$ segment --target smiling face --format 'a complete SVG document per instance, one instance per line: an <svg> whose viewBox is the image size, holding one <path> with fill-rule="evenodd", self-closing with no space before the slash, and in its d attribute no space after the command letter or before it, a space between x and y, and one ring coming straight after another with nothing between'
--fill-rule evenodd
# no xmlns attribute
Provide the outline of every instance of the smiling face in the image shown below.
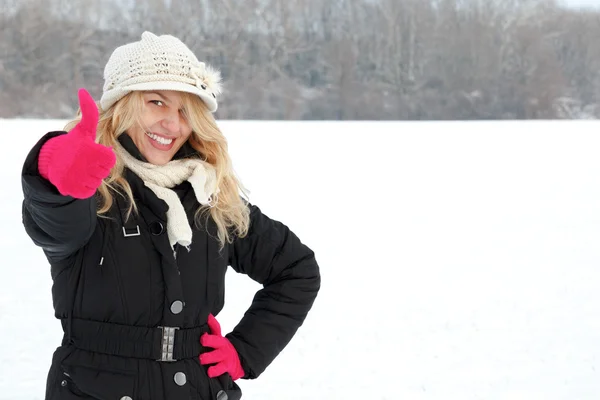
<svg viewBox="0 0 600 400"><path fill-rule="evenodd" d="M143 106L140 118L140 125L135 125L125 132L130 136L140 152L149 163L157 165L163 165L169 162L190 136L192 132L184 113L181 93L174 91L153 91L151 92L142 92Z"/></svg>

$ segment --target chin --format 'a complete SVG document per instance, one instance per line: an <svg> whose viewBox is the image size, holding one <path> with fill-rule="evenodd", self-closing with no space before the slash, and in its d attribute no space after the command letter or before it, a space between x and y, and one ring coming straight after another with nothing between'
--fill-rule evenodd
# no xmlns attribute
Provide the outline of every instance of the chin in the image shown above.
<svg viewBox="0 0 600 400"><path fill-rule="evenodd" d="M164 165L171 161L171 158L165 158L161 157L159 158L148 158L148 160L151 164L158 165Z"/></svg>
<svg viewBox="0 0 600 400"><path fill-rule="evenodd" d="M156 154L153 152L148 152L150 153L143 154L144 158L150 163L156 165L164 165L171 161L173 155L160 154Z"/></svg>

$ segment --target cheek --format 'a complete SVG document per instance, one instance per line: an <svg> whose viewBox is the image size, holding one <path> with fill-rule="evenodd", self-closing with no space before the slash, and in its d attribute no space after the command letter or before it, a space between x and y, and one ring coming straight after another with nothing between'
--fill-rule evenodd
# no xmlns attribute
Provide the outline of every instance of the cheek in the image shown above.
<svg viewBox="0 0 600 400"><path fill-rule="evenodd" d="M150 128L154 125L159 121L160 121L162 117L159 111L154 110L150 110L150 108L146 107L142 113L140 119L141 124L144 129Z"/></svg>
<svg viewBox="0 0 600 400"><path fill-rule="evenodd" d="M192 132L192 130L190 126L185 122L183 122L182 131L184 139L186 140L191 136Z"/></svg>

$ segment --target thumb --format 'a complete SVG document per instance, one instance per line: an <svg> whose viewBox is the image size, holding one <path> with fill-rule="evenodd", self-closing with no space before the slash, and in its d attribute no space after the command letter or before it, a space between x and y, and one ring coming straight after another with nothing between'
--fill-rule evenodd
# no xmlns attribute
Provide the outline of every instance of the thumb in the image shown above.
<svg viewBox="0 0 600 400"><path fill-rule="evenodd" d="M93 99L86 89L81 88L78 92L79 102L82 116L81 120L78 124L79 130L83 135L88 136L93 139L95 139L99 115L98 109Z"/></svg>
<svg viewBox="0 0 600 400"><path fill-rule="evenodd" d="M208 321L207 322L210 330L213 335L222 336L221 332L221 328L219 323L216 319L211 313L208 317Z"/></svg>

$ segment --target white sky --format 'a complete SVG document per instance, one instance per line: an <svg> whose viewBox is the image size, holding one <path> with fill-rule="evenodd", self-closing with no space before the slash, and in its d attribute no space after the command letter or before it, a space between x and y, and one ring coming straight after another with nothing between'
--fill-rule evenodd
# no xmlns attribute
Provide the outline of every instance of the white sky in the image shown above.
<svg viewBox="0 0 600 400"><path fill-rule="evenodd" d="M600 0L561 0L566 4L571 6L580 7L578 6L595 7L600 7Z"/></svg>

